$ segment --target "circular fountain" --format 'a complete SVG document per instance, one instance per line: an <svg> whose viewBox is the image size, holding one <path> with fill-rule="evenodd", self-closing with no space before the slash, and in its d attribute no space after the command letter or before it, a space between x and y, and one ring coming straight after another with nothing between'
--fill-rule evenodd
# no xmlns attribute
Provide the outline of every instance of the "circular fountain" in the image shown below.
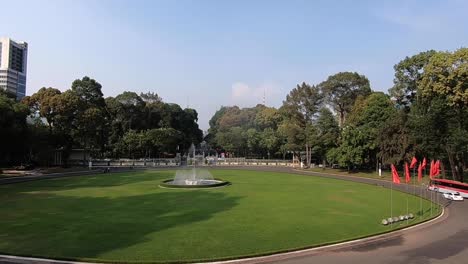
<svg viewBox="0 0 468 264"><path fill-rule="evenodd" d="M185 169L177 170L174 178L167 180L163 181L160 185L161 187L172 188L205 188L218 187L223 186L229 184L229 182L218 179L214 179L212 175L208 170L195 168Z"/></svg>

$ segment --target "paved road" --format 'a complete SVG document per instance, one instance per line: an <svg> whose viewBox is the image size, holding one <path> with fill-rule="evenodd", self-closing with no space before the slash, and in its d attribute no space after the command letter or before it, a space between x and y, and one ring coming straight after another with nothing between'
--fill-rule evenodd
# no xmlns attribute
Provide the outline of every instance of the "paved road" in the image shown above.
<svg viewBox="0 0 468 264"><path fill-rule="evenodd" d="M368 263L397 264L401 263L422 264L461 264L468 263L468 202L448 202L439 196L441 202L446 206L444 216L430 224L399 232L386 238L368 243L359 243L352 245L307 252L300 254L296 257L292 256L285 258L279 256L265 259L249 260L242 263L270 263L293 264L306 264L315 263L326 264L349 263ZM371 184L376 184L389 187L391 183L372 179L344 176L321 174L326 177L349 180ZM290 171L295 173L319 176L318 173L313 173L282 168L281 171ZM403 185L393 185L393 187L405 192L407 188ZM430 192L424 191L422 196L429 197Z"/></svg>
<svg viewBox="0 0 468 264"><path fill-rule="evenodd" d="M396 264L400 263L429 264L459 264L468 263L468 202L453 202L445 204L446 208L444 216L436 220L432 223L407 230L397 232L375 239L371 239L340 246L333 246L325 249L304 251L297 253L244 260L231 261L237 263L269 263L298 264L321 263L325 264L348 263L387 263ZM353 181L390 187L390 183L373 179L335 175L329 175L293 170L289 168L245 167L228 167L232 169L246 169L280 171L307 175L349 180ZM22 259L10 259L0 256L0 263L21 263L25 264L68 263L57 261ZM402 185L398 186L394 185L395 189L406 191L406 187ZM424 191L422 196L429 197L429 192Z"/></svg>

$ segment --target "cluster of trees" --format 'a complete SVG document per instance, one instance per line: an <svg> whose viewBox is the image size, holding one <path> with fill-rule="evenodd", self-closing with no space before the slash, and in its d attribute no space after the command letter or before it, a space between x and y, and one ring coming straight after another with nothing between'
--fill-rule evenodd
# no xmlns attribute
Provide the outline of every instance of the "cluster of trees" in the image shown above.
<svg viewBox="0 0 468 264"><path fill-rule="evenodd" d="M257 156L266 157L267 154L279 157L291 153L301 158L306 165L313 163L333 163L349 169L358 168L375 168L380 163L385 165L402 163L415 156L444 160L449 165L453 178L462 180L463 171L467 166L468 157L468 48L462 48L453 52L439 52L431 50L407 57L394 66L395 71L394 86L389 90L389 94L372 91L368 80L365 76L351 72L341 72L330 76L324 81L316 85L300 84L289 93L279 109L258 105L253 108L221 107L211 119L209 133L206 139L213 148L224 150L238 156Z"/></svg>
<svg viewBox="0 0 468 264"><path fill-rule="evenodd" d="M358 168L374 168L379 164L400 164L414 156L443 160L450 168L453 178L461 180L468 161L468 48L462 48L453 52L426 51L404 59L394 66L395 71L394 86L386 93L372 91L368 78L355 72L342 72L332 75L317 85L302 83L293 88L278 109L261 105L250 108L221 107L210 120L210 127L205 139L211 149L220 152L228 152L230 156L264 158L283 158L295 155L307 165L314 163L338 164L349 169ZM99 83L88 77L73 81L71 88L63 92L53 88L43 88L19 102L4 91L0 91L0 163L11 164L35 161L46 165L58 150L62 152L64 161L71 149L80 148L92 153L93 157L133 158L152 157L186 151L192 143L199 144L203 139L203 134L197 125L198 113L193 109L182 109L178 104L164 103L156 93L139 94L132 92L125 92L114 97L104 98Z"/></svg>
<svg viewBox="0 0 468 264"><path fill-rule="evenodd" d="M0 160L6 164L35 161L46 165L52 158L56 151L61 151L65 160L71 149L79 148L83 149L94 157L128 157L132 158L151 157L176 153L178 149L182 152L190 147L192 142L196 144L202 142L203 134L197 125L198 115L194 109L182 109L178 104L166 103L155 93L145 93L139 95L133 92L124 92L114 97L104 98L101 89L101 85L93 79L86 77L73 81L71 88L63 92L54 88L42 88L35 94L25 97L20 103L3 91L0 95L0 138L2 147L0 151Z"/></svg>

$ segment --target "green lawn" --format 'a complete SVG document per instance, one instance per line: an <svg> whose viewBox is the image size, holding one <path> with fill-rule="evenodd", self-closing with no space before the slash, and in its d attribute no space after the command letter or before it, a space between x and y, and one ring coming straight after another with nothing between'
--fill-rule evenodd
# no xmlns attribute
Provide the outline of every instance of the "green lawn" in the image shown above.
<svg viewBox="0 0 468 264"><path fill-rule="evenodd" d="M212 170L213 176L232 182L230 186L213 189L183 190L158 188L158 184L163 180L174 177L174 171L151 171L65 178L0 186L0 253L72 259L131 262L163 262L220 259L290 250L350 239L387 231L392 228L380 225L381 219L390 215L390 190L375 186L323 178L280 173L231 170ZM406 213L407 197L409 197L410 212L417 214L420 207L420 199L393 190L394 215ZM423 217L418 216L410 224L430 217L430 202L423 200ZM403 223L392 227L401 228Z"/></svg>
<svg viewBox="0 0 468 264"><path fill-rule="evenodd" d="M390 181L392 180L392 176L391 171L387 170L382 170L382 176L379 176L377 172L373 171L352 171L350 172L345 169L335 169L326 167L328 168L313 168L305 169L305 171L308 171L322 173L339 174L339 175L360 177L371 178ZM428 173L428 169L426 169L424 176L420 182L417 179L417 171L413 171L412 169L410 170L411 180L410 185L421 185L421 184L425 185L429 184L430 179ZM398 172L402 183L404 182L404 172L401 167ZM447 179L452 179L448 171L447 174L438 176L438 178ZM468 172L466 172L464 176L465 182L468 178Z"/></svg>

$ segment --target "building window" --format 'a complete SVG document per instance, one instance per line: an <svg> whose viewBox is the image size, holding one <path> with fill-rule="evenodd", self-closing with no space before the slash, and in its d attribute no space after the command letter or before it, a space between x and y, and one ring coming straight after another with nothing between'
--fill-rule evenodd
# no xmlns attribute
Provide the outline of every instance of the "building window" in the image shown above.
<svg viewBox="0 0 468 264"><path fill-rule="evenodd" d="M20 48L17 47L13 45L10 45L10 58L9 64L10 62L10 68L18 72L23 72L23 63L24 51Z"/></svg>

